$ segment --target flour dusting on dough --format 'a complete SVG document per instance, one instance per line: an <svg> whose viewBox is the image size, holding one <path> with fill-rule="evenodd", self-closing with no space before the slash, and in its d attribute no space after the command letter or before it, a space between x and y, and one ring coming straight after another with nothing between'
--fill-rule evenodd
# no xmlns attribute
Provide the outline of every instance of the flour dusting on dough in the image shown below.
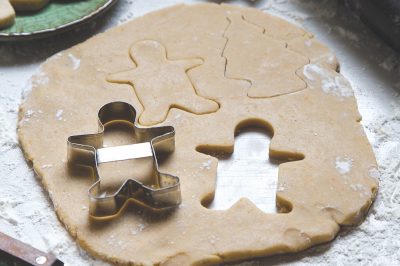
<svg viewBox="0 0 400 266"><path fill-rule="evenodd" d="M40 167L43 169L52 168L53 165L51 164L44 164Z"/></svg>
<svg viewBox="0 0 400 266"><path fill-rule="evenodd" d="M286 183L283 183L279 185L277 189L277 192L284 192L286 189L286 185L287 187Z"/></svg>
<svg viewBox="0 0 400 266"><path fill-rule="evenodd" d="M311 81L316 81L321 80L321 84L322 90L326 93L341 97L353 97L353 92L348 81L345 80L344 77L338 74L333 75L331 71L324 68L318 65L314 64L309 64L304 67L303 72L304 76Z"/></svg>
<svg viewBox="0 0 400 266"><path fill-rule="evenodd" d="M333 79L328 77L327 78L322 80L322 87L324 91L324 92L332 94L338 96L346 97L350 97L353 96L353 92L351 88L348 85L347 81L344 80L342 76L335 76Z"/></svg>
<svg viewBox="0 0 400 266"><path fill-rule="evenodd" d="M80 59L76 58L73 54L69 53L68 56L70 59L72 63L72 66L73 70L77 70L80 66L80 61L81 63Z"/></svg>
<svg viewBox="0 0 400 266"><path fill-rule="evenodd" d="M64 55L63 54L62 52L59 52L50 57L46 60L47 62L59 59L60 58Z"/></svg>
<svg viewBox="0 0 400 266"><path fill-rule="evenodd" d="M341 174L346 174L350 172L353 164L353 160L346 157L342 158L340 157L336 157L335 166L337 171Z"/></svg>
<svg viewBox="0 0 400 266"><path fill-rule="evenodd" d="M61 120L60 121L63 119L62 114L63 114L63 110L62 109L58 109L60 110L57 110L56 115L55 115L57 120Z"/></svg>
<svg viewBox="0 0 400 266"><path fill-rule="evenodd" d="M307 40L305 41L304 42L305 46L310 47L312 46L312 41L311 40Z"/></svg>
<svg viewBox="0 0 400 266"><path fill-rule="evenodd" d="M39 72L34 76L32 83L37 86L40 85L47 85L49 83L49 79L46 73L40 69L39 68Z"/></svg>
<svg viewBox="0 0 400 266"><path fill-rule="evenodd" d="M355 191L355 192L359 192L361 198L362 197L370 197L371 195L371 193L369 191L364 185L360 184L354 184L350 185L351 189Z"/></svg>
<svg viewBox="0 0 400 266"><path fill-rule="evenodd" d="M205 169L210 170L211 168L212 161L210 160L206 161L208 162L203 162L200 168L203 169Z"/></svg>
<svg viewBox="0 0 400 266"><path fill-rule="evenodd" d="M34 111L30 109L26 111L25 116L26 117L30 118L34 113Z"/></svg>
<svg viewBox="0 0 400 266"><path fill-rule="evenodd" d="M374 168L369 169L369 176L372 178L379 179L380 176L379 171L376 167L372 167Z"/></svg>
<svg viewBox="0 0 400 266"><path fill-rule="evenodd" d="M135 229L131 230L131 233L134 235L136 235L144 230L147 226L147 225L142 223L138 225Z"/></svg>

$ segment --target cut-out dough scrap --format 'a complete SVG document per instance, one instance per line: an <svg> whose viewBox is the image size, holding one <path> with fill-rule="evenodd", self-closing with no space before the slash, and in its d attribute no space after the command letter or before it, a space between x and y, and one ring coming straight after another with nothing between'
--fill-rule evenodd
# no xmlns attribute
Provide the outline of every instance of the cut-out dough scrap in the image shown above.
<svg viewBox="0 0 400 266"><path fill-rule="evenodd" d="M248 90L248 96L257 98L278 96L301 90L307 87L305 82L296 75L295 71L309 62L307 58L286 48L286 43L272 38L264 34L265 30L257 26L246 21L241 14L236 12L228 15L228 19L230 24L225 34L228 40L223 56L227 58L226 77L230 78L247 80L251 82L251 86Z"/></svg>
<svg viewBox="0 0 400 266"><path fill-rule="evenodd" d="M48 0L10 0L10 2L16 11L36 11L41 9L50 1Z"/></svg>
<svg viewBox="0 0 400 266"><path fill-rule="evenodd" d="M376 194L377 187L375 158L361 125L356 102L344 77L322 61L316 60L299 68L297 74L307 85L307 89L272 98L247 98L246 81L224 77L223 49L226 39L224 35L232 10L241 14L249 23L244 25L254 31L253 42L274 43L277 53L286 52L285 41L299 54L314 59L321 55L328 55L329 51L315 40L316 54L301 48L303 40L309 36L300 28L258 10L205 3L196 5L180 5L154 12L98 35L53 57L41 66L41 72L33 78L33 89L21 105L18 135L26 158L31 161L54 205L59 218L79 244L95 256L116 264L131 265L205 265L301 250L334 239L341 225L356 224L363 220ZM181 182L182 206L165 217L153 217L130 207L117 219L104 223L92 223L88 217L87 188L93 183L88 174L69 171L66 163L67 149L66 141L69 136L97 130L96 116L100 107L111 101L131 102L137 110L145 109L148 125L163 119L160 110L166 118L160 125L171 125L176 129L175 150L161 165L161 170L180 177ZM243 198L226 211L209 210L200 203L214 193L217 169L217 159L196 151L197 146L206 146L228 151L233 149L235 127L244 121L252 121L259 125L266 121L274 128L269 150L272 156L282 158L304 155L304 160L280 164L278 176L277 204L292 211L284 214L265 214L249 201ZM220 105L218 111L199 115L185 109L191 105L171 109L169 104L177 104L188 95L196 95L194 87L205 102L205 97L216 100ZM125 83L132 83L136 93L132 92L132 85L108 82L107 78L126 69L142 71L147 78L140 81L146 89L139 92L137 80L132 81L130 72L121 72ZM172 93L157 84L162 90L155 94L152 83L166 79L167 86L177 79L183 94L174 85ZM129 173L129 167L122 166L124 171L107 176L107 184L119 183L121 176ZM126 136L116 132L111 137L110 144L119 144ZM79 69L73 67L69 53L81 61ZM150 109L143 102L156 100L160 107ZM147 170L146 164L137 162L129 166ZM149 56L158 62L144 68ZM162 66L169 71L167 76L160 75ZM229 48L240 53L243 47L233 47ZM267 30L261 35L256 25ZM203 167L210 159L212 163L208 169ZM153 45L142 40L158 40ZM139 64L134 69L132 61ZM266 89L275 90L271 84ZM128 56L131 49L133 60ZM293 67L290 73L295 77ZM166 47L167 57L162 47ZM199 64L190 70L186 69Z"/></svg>
<svg viewBox="0 0 400 266"><path fill-rule="evenodd" d="M216 102L198 96L186 72L191 69L200 65L204 62L200 59L191 59L173 60L167 59L167 54L165 49L159 42L151 40L145 40L134 44L130 51L131 56L133 60L137 65L135 69L113 74L108 77L108 81L112 82L127 83L131 84L134 88L137 95L144 108L143 113L140 115L139 122L144 125L153 125L164 121L170 108L174 107L197 114L202 114L211 113L217 111L219 107Z"/></svg>
<svg viewBox="0 0 400 266"><path fill-rule="evenodd" d="M16 16L15 11L36 11L42 8L47 4L49 0L0 0L0 29L8 27L13 24L14 21Z"/></svg>
<svg viewBox="0 0 400 266"><path fill-rule="evenodd" d="M13 23L15 18L15 12L9 1L10 0L0 0L0 29L3 28L7 27Z"/></svg>

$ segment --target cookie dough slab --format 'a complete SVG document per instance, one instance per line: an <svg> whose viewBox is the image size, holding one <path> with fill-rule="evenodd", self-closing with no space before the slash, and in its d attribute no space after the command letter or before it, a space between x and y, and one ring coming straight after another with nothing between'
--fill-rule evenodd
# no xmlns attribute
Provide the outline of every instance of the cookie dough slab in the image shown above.
<svg viewBox="0 0 400 266"><path fill-rule="evenodd" d="M8 0L0 0L0 29L5 28L12 24L14 22L15 16L15 12L13 8Z"/></svg>
<svg viewBox="0 0 400 266"><path fill-rule="evenodd" d="M32 162L52 200L59 218L81 246L96 256L116 264L153 265L203 265L302 250L314 245L332 240L341 226L360 223L376 195L377 175L375 158L361 125L356 103L351 87L342 75L336 72L338 65L334 56L310 34L282 20L256 10L225 5L200 4L191 6L179 5L150 14L96 36L83 43L52 57L43 64L40 73L33 78L33 89L21 106L19 128L19 136L26 158ZM99 221L88 219L87 189L93 182L90 171L70 171L66 161L66 138L71 135L97 132L96 119L98 108L111 101L124 101L132 103L140 114L146 109L139 98L153 98L153 91L143 91L139 97L133 91L134 81L128 84L116 83L109 79L111 74L124 72L133 68L129 53L133 45L145 40L155 41L164 47L169 60L200 58L203 63L186 72L198 96L218 102L219 108L216 112L200 114L171 106L164 121L158 125L173 125L176 130L176 151L161 166L161 171L179 176L181 180L182 204L176 211L161 217L152 216L130 204L116 220ZM217 168L217 159L196 151L210 147L232 153L235 129L251 124L264 125L273 130L269 154L274 158L297 159L280 165L277 196L277 203L282 213L266 215L247 199L240 200L228 210L220 211L207 209L206 204L213 198ZM262 90L264 97L249 98L249 82L226 75L230 59L223 56L228 41L226 35L232 13L240 13L242 18L266 30L260 41L283 44L279 49L280 53L295 54L303 64L285 69L279 61L276 76L288 70L284 76L294 80L305 87L290 87L286 94L270 98L276 91L275 83L268 83ZM125 141L126 134L105 134L111 145ZM147 117L159 117L159 110L151 110ZM168 92L160 92L160 99L169 98ZM209 169L201 166L210 159L212 163ZM114 176L108 179L111 185Z"/></svg>

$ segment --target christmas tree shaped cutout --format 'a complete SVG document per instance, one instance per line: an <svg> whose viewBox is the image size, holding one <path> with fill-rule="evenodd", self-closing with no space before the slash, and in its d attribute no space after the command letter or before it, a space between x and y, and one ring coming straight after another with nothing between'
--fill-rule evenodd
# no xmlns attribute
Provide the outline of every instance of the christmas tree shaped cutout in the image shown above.
<svg viewBox="0 0 400 266"><path fill-rule="evenodd" d="M247 80L250 84L247 96L254 98L264 98L284 95L301 90L306 88L306 83L294 72L310 62L307 58L301 55L288 49L286 43L268 36L266 30L259 26L246 21L240 13L230 13L227 18L230 23L224 35L228 39L223 54L227 61L225 76L231 79L236 79Z"/></svg>

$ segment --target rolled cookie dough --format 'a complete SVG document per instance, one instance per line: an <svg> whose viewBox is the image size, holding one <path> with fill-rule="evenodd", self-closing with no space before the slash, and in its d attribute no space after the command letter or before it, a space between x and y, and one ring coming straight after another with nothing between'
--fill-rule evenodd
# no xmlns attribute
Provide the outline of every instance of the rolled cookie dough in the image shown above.
<svg viewBox="0 0 400 266"><path fill-rule="evenodd" d="M200 4L175 6L152 13L98 35L47 60L32 80L33 89L21 105L18 133L21 144L27 159L31 161L51 198L59 218L81 246L97 257L117 264L152 265L202 265L303 250L314 245L332 240L341 226L361 223L377 192L377 168L374 156L360 122L360 117L350 84L338 71L338 63L328 49L303 30L283 20L254 9L236 7L228 5ZM148 112L139 122L143 125L173 125L176 130L176 151L161 164L161 171L180 176L183 204L173 212L160 217L151 215L130 204L116 219L101 221L89 219L87 189L94 181L87 169L68 169L67 164L66 139L71 135L97 132L96 116L99 108L110 101L125 101L133 104L140 114ZM277 204L281 213L268 214L261 211L248 199L241 199L229 209L222 211L210 210L206 206L212 199L216 182L217 159L202 153L210 149L232 152L235 130L251 124L262 125L273 131L269 156L296 161L280 164L277 197ZM138 166L146 173L146 165L128 161L118 165L105 165L102 174L110 186L121 183L130 173L130 168ZM106 133L106 145L116 145L135 142L131 135L112 129ZM177 81L185 87L183 95L180 86L172 86L166 91L142 90L146 80L169 84ZM165 118L152 106L152 101L160 103L169 110ZM194 100L181 105L182 97L189 94ZM141 69L134 78L127 75L135 69ZM205 104L197 106L199 99ZM210 161L210 167L202 167Z"/></svg>

